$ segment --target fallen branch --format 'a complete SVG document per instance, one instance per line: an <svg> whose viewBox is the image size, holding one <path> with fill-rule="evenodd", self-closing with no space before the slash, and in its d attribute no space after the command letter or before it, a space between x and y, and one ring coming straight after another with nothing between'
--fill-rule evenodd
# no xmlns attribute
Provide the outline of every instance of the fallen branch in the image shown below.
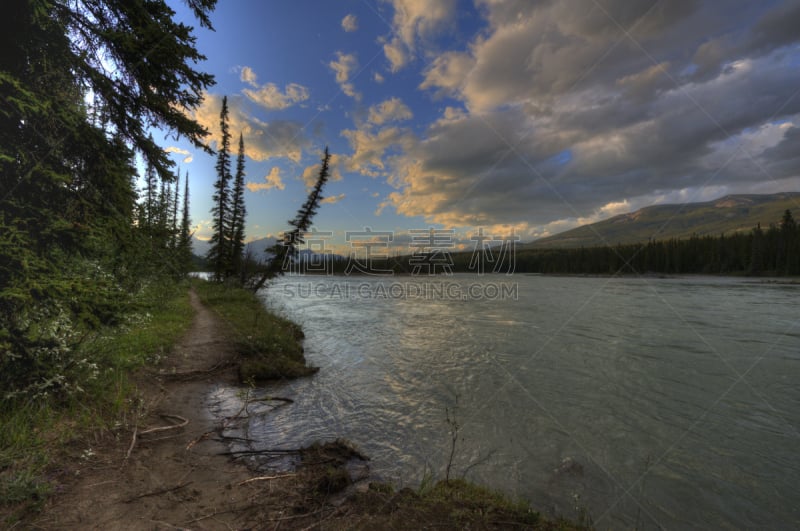
<svg viewBox="0 0 800 531"><path fill-rule="evenodd" d="M263 450L252 450L232 451L222 452L216 455L237 456L253 455L286 454L298 454L302 451L298 449L265 449Z"/></svg>
<svg viewBox="0 0 800 531"><path fill-rule="evenodd" d="M146 497L155 496L178 490L184 488L193 482L189 481L170 487L160 489L148 492L123 500L123 503L130 503L136 500Z"/></svg>
<svg viewBox="0 0 800 531"><path fill-rule="evenodd" d="M129 459L132 452L134 448L137 438L138 426L134 425L134 428L131 442L129 447L125 456L125 460Z"/></svg>
<svg viewBox="0 0 800 531"><path fill-rule="evenodd" d="M236 484L238 486L253 482L260 481L265 481L290 477L294 477L298 474L281 474L283 475L267 476L261 476L248 479Z"/></svg>
<svg viewBox="0 0 800 531"><path fill-rule="evenodd" d="M174 429L185 427L189 422L189 420L185 418L178 415L164 414L160 417L165 418L179 419L180 423L168 426L157 427L146 430L140 432L140 436L141 435Z"/></svg>
<svg viewBox="0 0 800 531"><path fill-rule="evenodd" d="M234 364L234 360L224 360L207 369L203 369L181 372L161 372L149 371L152 375L164 378L168 380L189 380L198 377L207 375L228 367Z"/></svg>
<svg viewBox="0 0 800 531"><path fill-rule="evenodd" d="M198 443L210 437L210 435L214 433L214 431L209 431L204 433L197 438L192 441L186 446L186 450L188 451Z"/></svg>
<svg viewBox="0 0 800 531"><path fill-rule="evenodd" d="M270 521L274 522L290 520L314 516L326 510L326 506L320 509L309 513L303 514L285 516L281 517L269 518L265 518L266 521Z"/></svg>
<svg viewBox="0 0 800 531"><path fill-rule="evenodd" d="M278 401L288 403L294 403L294 400L289 398L269 396L269 397L258 398L254 399L250 399L250 402L261 402Z"/></svg>

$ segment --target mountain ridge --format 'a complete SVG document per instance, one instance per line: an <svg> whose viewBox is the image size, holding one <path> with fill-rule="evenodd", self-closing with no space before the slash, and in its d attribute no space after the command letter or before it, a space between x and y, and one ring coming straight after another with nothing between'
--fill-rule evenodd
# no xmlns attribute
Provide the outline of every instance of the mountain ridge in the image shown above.
<svg viewBox="0 0 800 531"><path fill-rule="evenodd" d="M685 239L694 236L713 236L751 230L759 223L764 229L773 223L777 224L786 209L792 210L796 217L800 214L800 192L783 192L771 194L731 194L709 201L694 203L651 205L632 212L617 215L602 221L585 225L521 245L521 249L543 249L589 247L623 244L645 243L649 240Z"/></svg>

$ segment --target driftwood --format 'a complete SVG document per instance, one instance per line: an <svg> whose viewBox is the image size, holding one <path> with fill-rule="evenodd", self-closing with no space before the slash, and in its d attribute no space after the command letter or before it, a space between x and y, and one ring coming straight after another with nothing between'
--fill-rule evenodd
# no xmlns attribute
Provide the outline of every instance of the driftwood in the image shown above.
<svg viewBox="0 0 800 531"><path fill-rule="evenodd" d="M125 460L129 459L137 441L137 437L142 435L174 429L185 427L189 422L189 420L178 415L168 414L162 414L161 418L170 418L179 420L180 424L174 424L169 426L155 427L140 432L137 425L134 426L131 442L125 456Z"/></svg>
<svg viewBox="0 0 800 531"><path fill-rule="evenodd" d="M260 481L265 481L290 477L294 477L298 474L291 473L289 474L284 474L272 476L261 476L248 479L238 483L235 485L239 486L253 482Z"/></svg>
<svg viewBox="0 0 800 531"><path fill-rule="evenodd" d="M175 424L168 426L157 427L148 429L140 432L140 436L141 435L163 431L185 427L189 422L189 420L185 418L178 415L168 414L162 414L161 417L164 418L170 418L179 420L181 422L179 424Z"/></svg>

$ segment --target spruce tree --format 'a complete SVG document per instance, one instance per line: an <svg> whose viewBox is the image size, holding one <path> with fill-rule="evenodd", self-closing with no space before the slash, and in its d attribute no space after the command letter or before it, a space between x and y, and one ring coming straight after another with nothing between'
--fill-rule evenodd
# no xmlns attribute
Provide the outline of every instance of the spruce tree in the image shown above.
<svg viewBox="0 0 800 531"><path fill-rule="evenodd" d="M171 206L172 210L171 215L171 224L170 231L171 235L170 242L170 248L174 250L177 246L179 236L178 225L178 212L180 180L180 167L177 173L174 191L174 195L172 199Z"/></svg>
<svg viewBox="0 0 800 531"><path fill-rule="evenodd" d="M233 185L232 195L230 245L231 251L230 264L231 270L228 274L236 274L241 272L244 249L244 228L246 216L246 207L244 199L245 155L245 147L242 133L240 133L239 145L236 169Z"/></svg>
<svg viewBox="0 0 800 531"><path fill-rule="evenodd" d="M205 150L205 129L191 117L214 78L193 68L204 58L196 49L192 26L174 21L174 12L164 0L129 2L102 0L7 0L0 27L0 267L0 399L24 393L34 398L38 390L53 394L75 382L84 383L78 372L84 361L75 358L74 342L92 335L92 329L117 322L124 302L120 294L135 291L140 274L133 265L142 253L141 230L153 220L158 192L156 177L170 181L172 161L148 134L152 127L161 127ZM139 216L134 179L136 154L150 169L150 197ZM196 17L206 26L216 0L187 0Z"/></svg>
<svg viewBox="0 0 800 531"><path fill-rule="evenodd" d="M230 183L231 179L230 166L230 135L228 123L228 117L227 96L224 95L220 115L220 123L221 137L219 145L216 165L217 179L214 184L213 205L211 211L213 217L212 234L210 241L211 247L208 252L207 258L212 267L215 280L220 281L230 272L230 229L231 225L230 194Z"/></svg>
<svg viewBox="0 0 800 531"><path fill-rule="evenodd" d="M149 162L146 166L144 179L145 187L144 191L145 201L144 207L145 219L144 227L150 232L156 224L156 215L157 211L156 207L158 197L156 172L153 166Z"/></svg>
<svg viewBox="0 0 800 531"><path fill-rule="evenodd" d="M188 272L192 262L192 242L191 223L189 213L189 175L187 170L185 178L181 224L179 233L178 248L178 258L180 271L184 272Z"/></svg>
<svg viewBox="0 0 800 531"><path fill-rule="evenodd" d="M295 218L287 222L294 228L283 234L282 241L264 251L272 254L272 258L258 280L252 286L253 291L257 291L269 280L283 274L284 264L297 256L299 246L304 243L304 236L310 228L314 217L323 198L321 192L329 177L330 152L326 146L315 185L310 191L306 201L299 209Z"/></svg>

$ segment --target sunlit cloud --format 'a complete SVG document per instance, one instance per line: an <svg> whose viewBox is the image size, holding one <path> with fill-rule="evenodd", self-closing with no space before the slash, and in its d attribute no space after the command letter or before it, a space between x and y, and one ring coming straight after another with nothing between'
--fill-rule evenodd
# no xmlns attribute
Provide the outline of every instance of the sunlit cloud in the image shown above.
<svg viewBox="0 0 800 531"><path fill-rule="evenodd" d="M241 67L240 76L240 80L254 87L258 87L257 81L257 77L253 69L248 66Z"/></svg>
<svg viewBox="0 0 800 531"><path fill-rule="evenodd" d="M336 60L330 62L329 67L335 72L335 78L337 83L345 94L353 98L357 101L361 100L361 94L355 90L355 86L351 80L351 76L358 68L358 60L354 54L346 54L340 51L336 53Z"/></svg>
<svg viewBox="0 0 800 531"><path fill-rule="evenodd" d="M273 189L283 190L285 189L285 185L282 180L280 168L278 167L273 167L270 171L270 173L264 177L264 182L254 182L248 181L245 186L251 192L256 192Z"/></svg>
<svg viewBox="0 0 800 531"><path fill-rule="evenodd" d="M391 72L397 72L406 66L417 52L418 43L423 43L436 31L454 20L456 0L388 0L394 10L392 21L392 35L384 44L384 53L389 63Z"/></svg>
<svg viewBox="0 0 800 531"><path fill-rule="evenodd" d="M240 131L244 136L246 155L254 161L265 161L271 158L287 158L295 162L300 162L304 150L311 145L301 123L288 120L272 120L265 122L254 117L243 108L243 98L237 94L228 98L229 116L229 128L234 139L238 139ZM194 118L211 133L208 139L213 148L220 137L219 125L222 102L222 96L206 92L202 105L193 114Z"/></svg>
<svg viewBox="0 0 800 531"><path fill-rule="evenodd" d="M341 24L342 27L345 32L355 32L358 28L358 20L355 14L348 14L342 19Z"/></svg>
<svg viewBox="0 0 800 531"><path fill-rule="evenodd" d="M252 101L267 110L284 110L298 103L305 101L309 99L309 89L297 83L290 83L286 85L283 92L280 89L275 83L266 83L259 86L257 80L255 72L249 67L246 66L241 69L240 79L255 88L246 88L241 91Z"/></svg>
<svg viewBox="0 0 800 531"><path fill-rule="evenodd" d="M316 163L305 168L301 176L301 179L304 183L307 189L309 189L314 186L318 179L321 163ZM329 163L329 181L338 181L342 180L342 175L340 170L341 162L341 157L337 154L332 154Z"/></svg>
<svg viewBox="0 0 800 531"><path fill-rule="evenodd" d="M340 194L323 198L320 202L323 204L333 204L337 203L342 200L346 197L346 193L340 193Z"/></svg>
<svg viewBox="0 0 800 531"><path fill-rule="evenodd" d="M168 146L164 151L168 153L173 153L178 154L184 156L183 163L191 163L193 160L193 155L187 150L173 146Z"/></svg>
<svg viewBox="0 0 800 531"><path fill-rule="evenodd" d="M388 122L408 120L414 117L411 111L398 97L393 97L373 106L369 108L368 121L373 124L382 125Z"/></svg>

